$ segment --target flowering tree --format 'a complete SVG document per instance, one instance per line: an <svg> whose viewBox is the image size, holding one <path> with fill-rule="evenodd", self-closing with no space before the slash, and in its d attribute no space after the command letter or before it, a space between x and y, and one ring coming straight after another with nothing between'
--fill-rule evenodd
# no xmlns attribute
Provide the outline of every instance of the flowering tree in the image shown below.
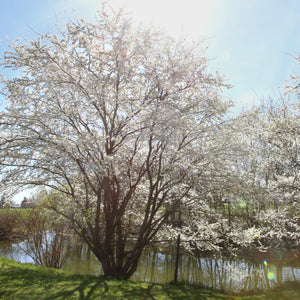
<svg viewBox="0 0 300 300"><path fill-rule="evenodd" d="M287 245L298 244L300 234L299 203L299 195L300 185L299 178L300 174L299 155L299 131L300 127L299 118L299 103L296 103L290 99L283 99L279 104L267 106L265 121L266 126L263 137L264 144L268 146L268 159L264 161L268 171L268 182L267 186L270 197L269 206L267 210L261 213L258 217L258 221L262 224L268 223L270 229L266 234L266 238L274 236L279 240Z"/></svg>
<svg viewBox="0 0 300 300"><path fill-rule="evenodd" d="M242 245L244 240L249 244L255 244L260 247L266 247L283 246L288 248L297 246L300 234L299 205L299 111L299 105L296 101L299 94L296 87L289 87L289 94L275 102L271 101L241 114L235 121L240 130L235 132L239 135L240 153L233 164L235 172L240 175L237 191L231 190L231 195L235 200L233 218L240 222L240 230L233 226L231 233L234 243ZM244 235L247 239L241 239L241 233L253 230L251 235ZM293 79L298 78L294 75Z"/></svg>
<svg viewBox="0 0 300 300"><path fill-rule="evenodd" d="M8 69L19 71L9 78L2 77L6 107L1 113L0 160L1 176L1 188L8 191L33 186L46 186L59 192L52 202L53 208L70 220L78 235L82 237L102 264L104 274L128 278L135 272L142 250L148 245L165 222L178 201L196 196L193 186L212 159L206 147L211 143L216 125L220 122L228 104L220 101L220 92L224 81L217 75L213 76L207 72L207 62L201 44L190 43L181 40L177 41L152 29L132 29L130 22L122 13L108 13L102 9L95 25L81 20L70 21L58 34L41 34L35 39L22 44L18 42L11 44L11 50L6 52L3 65Z"/></svg>
<svg viewBox="0 0 300 300"><path fill-rule="evenodd" d="M290 86L286 87L287 94L278 101L271 101L243 112L225 124L216 133L214 137L214 145L222 145L223 153L218 150L218 159L214 158L217 168L205 170L210 181L198 187L205 193L201 199L199 194L189 213L189 222L184 224L180 230L182 239L188 242L186 248L193 251L197 250L214 252L233 253L242 248L266 248L281 247L292 248L298 246L300 233L299 204L299 127L299 76L293 74Z"/></svg>

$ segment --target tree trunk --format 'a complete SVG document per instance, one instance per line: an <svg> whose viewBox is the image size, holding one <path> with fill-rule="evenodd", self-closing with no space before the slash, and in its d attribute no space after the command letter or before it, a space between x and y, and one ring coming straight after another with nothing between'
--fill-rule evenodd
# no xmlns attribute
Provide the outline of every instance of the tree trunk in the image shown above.
<svg viewBox="0 0 300 300"><path fill-rule="evenodd" d="M176 254L175 268L174 275L174 283L177 283L178 279L178 272L179 258L180 252L179 254L180 248L180 235L179 233L177 237Z"/></svg>

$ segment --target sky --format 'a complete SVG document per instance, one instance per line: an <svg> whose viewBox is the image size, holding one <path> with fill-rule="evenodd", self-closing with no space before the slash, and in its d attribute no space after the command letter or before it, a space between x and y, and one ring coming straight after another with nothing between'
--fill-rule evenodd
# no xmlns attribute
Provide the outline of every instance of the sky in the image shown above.
<svg viewBox="0 0 300 300"><path fill-rule="evenodd" d="M137 26L141 23L158 25L165 31L177 36L184 35L195 40L205 40L208 47L206 55L211 59L208 67L212 70L217 70L226 77L227 82L233 86L227 93L235 103L237 108L248 107L270 97L275 98L281 93L280 89L293 73L300 74L300 68L293 57L300 53L300 0L294 0L134 0L106 0L115 9L122 7L130 13ZM97 8L101 7L102 0L0 0L0 56L3 56L3 50L11 40L19 39L26 40L36 37L36 32L46 33L55 30L55 24L61 23L62 18L67 19L75 12L78 16L90 21L96 20Z"/></svg>
<svg viewBox="0 0 300 300"><path fill-rule="evenodd" d="M300 68L292 57L300 53L300 0L150 0L107 0L107 3L116 9L123 7L131 14L136 23L155 24L173 35L185 35L195 40L205 40L208 46L207 55L211 60L209 67L223 74L232 86L228 93L238 108L259 103L261 99L278 96L280 92L278 88L284 85L290 74L300 73ZM66 19L75 12L78 16L91 21L95 20L97 9L101 6L102 0L0 0L0 56L4 55L3 50L10 39L31 39L35 37L37 31L43 33L55 30L55 24L60 23L62 18Z"/></svg>

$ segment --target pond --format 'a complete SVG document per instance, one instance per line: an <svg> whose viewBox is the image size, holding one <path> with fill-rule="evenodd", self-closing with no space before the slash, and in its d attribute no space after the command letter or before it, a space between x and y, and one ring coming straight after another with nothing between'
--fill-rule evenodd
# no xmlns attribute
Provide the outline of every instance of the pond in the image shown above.
<svg viewBox="0 0 300 300"><path fill-rule="evenodd" d="M300 251L292 251L275 250L267 252L257 252L238 259L231 259L207 257L198 257L181 253L179 262L178 275L178 281L182 281L199 284L205 287L211 288L228 292L245 292L249 293L268 290L277 287L279 287L286 283L300 284ZM144 253L141 259L137 270L130 280L162 283L166 283L174 280L175 260L176 258L175 251L164 252L154 248L148 248ZM99 275L102 274L101 266L93 254L83 244L74 249L66 267L67 270L75 273ZM21 249L17 244L9 244L2 242L0 245L0 255L9 258L22 262L32 263L34 261L29 256L24 254Z"/></svg>

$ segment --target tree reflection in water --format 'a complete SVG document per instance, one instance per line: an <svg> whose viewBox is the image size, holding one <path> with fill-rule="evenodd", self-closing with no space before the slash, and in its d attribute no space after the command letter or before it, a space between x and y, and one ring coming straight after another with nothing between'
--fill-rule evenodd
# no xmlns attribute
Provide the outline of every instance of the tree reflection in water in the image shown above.
<svg viewBox="0 0 300 300"><path fill-rule="evenodd" d="M242 259L220 259L209 257L198 257L182 254L180 255L178 275L178 280L196 284L215 289L230 292L255 292L263 290L267 290L274 287L279 287L286 282L295 281L300 283L300 252L293 252L279 253L275 251L271 253L257 253L252 256L247 256L247 261ZM141 259L137 270L130 280L164 283L169 282L173 280L176 255L174 251L165 252L160 251L156 248L148 248L145 252ZM67 264L66 269L75 273L101 275L102 274L101 267L98 261L85 245L82 244L73 249ZM23 252L22 254L16 244L9 245L0 242L0 255L23 262L32 262Z"/></svg>

